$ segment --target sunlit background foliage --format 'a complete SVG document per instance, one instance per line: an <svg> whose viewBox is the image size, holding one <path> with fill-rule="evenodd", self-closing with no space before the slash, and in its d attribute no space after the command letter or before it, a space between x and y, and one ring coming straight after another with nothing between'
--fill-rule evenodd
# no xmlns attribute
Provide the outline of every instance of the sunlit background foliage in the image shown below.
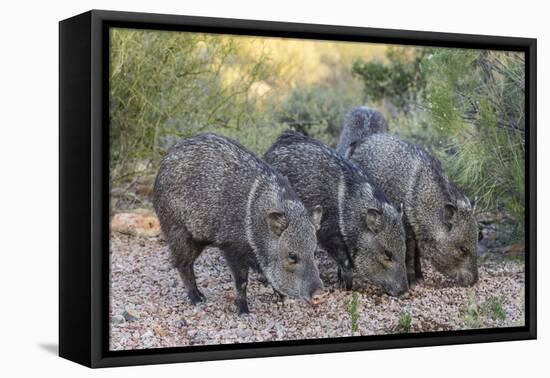
<svg viewBox="0 0 550 378"><path fill-rule="evenodd" d="M524 217L525 147L525 61L522 53L458 49L411 47L337 42L126 29L112 29L110 39L110 156L111 190L115 208L145 202L158 165L168 148L180 138L208 131L214 131L236 139L261 156L283 129L292 128L317 138L332 146L336 144L345 114L354 106L368 105L382 111L388 120L390 131L430 150L441 159L450 178L466 191L469 196L479 198L479 210L503 211L513 215L521 235Z"/></svg>

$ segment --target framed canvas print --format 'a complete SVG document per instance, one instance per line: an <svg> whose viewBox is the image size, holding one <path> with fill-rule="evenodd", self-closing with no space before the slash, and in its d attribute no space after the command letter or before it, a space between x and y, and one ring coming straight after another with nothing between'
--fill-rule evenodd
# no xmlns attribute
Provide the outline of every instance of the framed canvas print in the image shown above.
<svg viewBox="0 0 550 378"><path fill-rule="evenodd" d="M98 367L529 339L536 338L536 117L536 43L533 39L102 11L94 10L60 22L60 202L59 355L90 367Z"/></svg>

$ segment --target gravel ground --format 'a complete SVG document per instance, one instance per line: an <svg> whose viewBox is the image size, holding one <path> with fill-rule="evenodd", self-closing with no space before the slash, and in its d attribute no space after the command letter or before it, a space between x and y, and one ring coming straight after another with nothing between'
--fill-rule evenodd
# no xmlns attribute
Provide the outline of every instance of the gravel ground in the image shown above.
<svg viewBox="0 0 550 378"><path fill-rule="evenodd" d="M323 252L319 254L319 264L322 277L328 292L325 301L313 307L299 301L290 299L280 300L270 287L264 285L257 274L250 275L248 290L250 314L238 317L235 312L233 281L224 259L216 249L206 249L195 264L198 286L208 300L195 307L189 301L177 271L170 266L168 246L160 237L131 236L112 232L110 246L111 270L110 278L111 298L110 350L120 350L197 345L338 337L406 332L419 332L476 328L521 326L524 320L524 262L520 259L500 259L485 258L480 267L480 280L474 287L466 288L455 287L427 264L423 264L425 280L409 293L407 298L393 298L364 282L354 282L354 290L358 292L357 309L357 329L354 333L349 309L353 294L336 288L336 269ZM410 314L410 324L405 320Z"/></svg>

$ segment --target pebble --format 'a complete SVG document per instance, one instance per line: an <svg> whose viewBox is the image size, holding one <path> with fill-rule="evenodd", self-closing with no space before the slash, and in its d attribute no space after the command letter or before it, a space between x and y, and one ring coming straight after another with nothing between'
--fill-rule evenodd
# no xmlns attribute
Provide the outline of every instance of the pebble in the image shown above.
<svg viewBox="0 0 550 378"><path fill-rule="evenodd" d="M238 328L236 331L237 336L242 337L240 338L245 338L249 337L254 333L250 330L248 329L242 329Z"/></svg>
<svg viewBox="0 0 550 378"><path fill-rule="evenodd" d="M124 316L120 315L115 315L111 317L111 323L116 324L120 324L125 322L125 320Z"/></svg>
<svg viewBox="0 0 550 378"><path fill-rule="evenodd" d="M123 317L126 321L131 322L135 321L139 319L140 315L137 311L130 309L129 310L125 310L123 314Z"/></svg>

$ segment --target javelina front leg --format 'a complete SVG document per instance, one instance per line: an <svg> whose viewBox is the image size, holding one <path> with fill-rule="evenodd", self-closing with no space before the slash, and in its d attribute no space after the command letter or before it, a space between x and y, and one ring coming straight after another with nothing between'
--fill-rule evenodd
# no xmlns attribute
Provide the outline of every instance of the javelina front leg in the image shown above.
<svg viewBox="0 0 550 378"><path fill-rule="evenodd" d="M416 241L415 234L405 215L404 225L406 236L406 252L405 261L408 281L410 290L414 288L417 282L417 268L420 273L420 265L419 254Z"/></svg>
<svg viewBox="0 0 550 378"><path fill-rule="evenodd" d="M349 268L338 266L338 270L337 273L339 285L344 288L348 291L352 289L353 283L353 274L350 268Z"/></svg>
<svg viewBox="0 0 550 378"><path fill-rule="evenodd" d="M239 316L240 315L249 313L249 308L248 308L246 291L248 282L249 267L246 263L246 257L234 251L226 251L225 254L235 282L235 287L237 295L235 302Z"/></svg>
<svg viewBox="0 0 550 378"><path fill-rule="evenodd" d="M406 265L407 275L409 286L412 290L415 286L417 281L415 266L416 258L415 259L416 251L416 243L413 237L407 236L406 245L406 257L405 261Z"/></svg>
<svg viewBox="0 0 550 378"><path fill-rule="evenodd" d="M237 297L235 302L239 316L240 315L249 313L249 308L248 308L246 292L248 281L248 269L241 268L237 269L231 269L234 277L236 290L237 292Z"/></svg>
<svg viewBox="0 0 550 378"><path fill-rule="evenodd" d="M352 263L348 255L346 246L341 239L333 237L332 239L328 240L323 240L324 247L332 258L338 265L338 269L337 273L339 286L346 289L348 291L352 289L353 281Z"/></svg>

